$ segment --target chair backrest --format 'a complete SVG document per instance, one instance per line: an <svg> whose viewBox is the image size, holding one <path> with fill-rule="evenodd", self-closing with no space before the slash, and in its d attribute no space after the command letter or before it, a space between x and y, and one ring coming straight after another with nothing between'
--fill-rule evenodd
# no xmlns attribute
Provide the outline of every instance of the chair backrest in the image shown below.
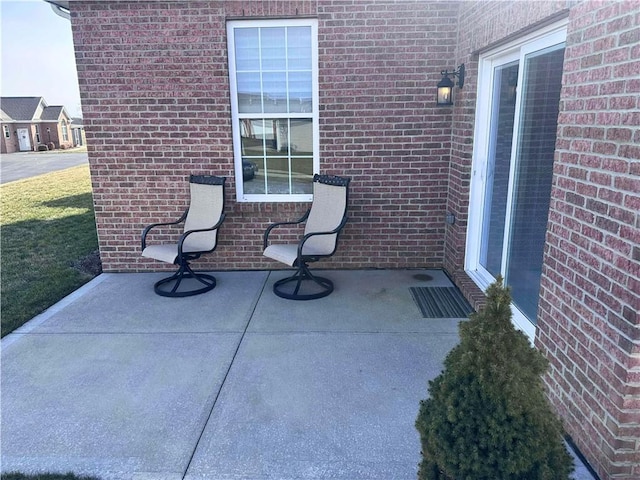
<svg viewBox="0 0 640 480"><path fill-rule="evenodd" d="M306 222L305 235L311 233L332 231L339 227L347 213L349 178L315 174L313 180L313 200L309 216ZM320 235L309 238L305 243L305 250L321 255L331 255L335 251L339 232L331 235Z"/></svg>
<svg viewBox="0 0 640 480"><path fill-rule="evenodd" d="M190 204L184 226L184 231L204 229L210 229L219 221L224 209L225 191L225 185L226 177L221 177L206 175L190 175ZM210 231L194 233L188 236L183 245L183 252L207 252L212 250L216 247L218 229Z"/></svg>

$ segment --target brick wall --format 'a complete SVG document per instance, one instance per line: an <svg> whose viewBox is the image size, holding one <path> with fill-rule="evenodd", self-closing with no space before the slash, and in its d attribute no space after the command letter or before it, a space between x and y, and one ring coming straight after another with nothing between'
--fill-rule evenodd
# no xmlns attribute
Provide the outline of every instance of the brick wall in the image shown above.
<svg viewBox="0 0 640 480"><path fill-rule="evenodd" d="M19 146L17 134L15 132L17 129L15 124L4 124L0 123L0 134L1 138L0 143L0 153L13 153L19 150ZM9 129L9 138L5 138L4 126L6 125Z"/></svg>
<svg viewBox="0 0 640 480"><path fill-rule="evenodd" d="M63 138L61 123L57 122L48 122L39 124L40 136L40 143L43 144L53 143L54 147L64 149L73 147L73 140L70 126L67 128L68 138L65 142ZM35 126L31 128L33 137L35 140ZM37 143L34 139L34 149L37 149Z"/></svg>
<svg viewBox="0 0 640 480"><path fill-rule="evenodd" d="M455 3L411 1L405 2L379 1L366 5L359 1L273 2L73 2L72 23L93 185L101 255L105 271L160 269L164 266L140 257L139 236L144 225L178 215L186 205L187 181L189 173L209 173L228 176L227 215L217 252L199 260L195 268L236 269L274 268L278 266L262 257L262 234L269 221L298 218L308 204L236 203L229 100L225 18L310 15L319 18L320 145L320 172L352 176L351 215L338 252L325 267L441 267L444 247L444 218L448 186L450 139L450 119L434 107L435 87L455 45Z"/></svg>
<svg viewBox="0 0 640 480"><path fill-rule="evenodd" d="M463 272L471 173L478 52L530 32L531 28L569 14L569 24L551 208L544 267L537 344L552 362L546 381L553 404L566 421L567 430L602 478L631 479L640 476L640 348L638 310L640 306L640 191L638 94L640 89L638 2L531 1L527 2L319 1L275 2L73 2L72 21L94 191L101 254L106 271L161 269L160 264L140 259L139 234L144 225L180 214L187 201L186 179L190 173L210 173L229 176L227 216L217 252L195 265L199 268L226 269L272 268L277 266L261 257L261 237L268 221L298 217L306 204L235 203L224 18L311 15L319 20L321 172L352 176L351 219L338 254L324 265L335 268L380 267L446 267L476 306L483 302L483 295ZM456 90L454 108L435 108L435 87L442 69L452 69L464 62L468 71L465 88ZM445 212L455 213L458 222L444 228Z"/></svg>
<svg viewBox="0 0 640 480"><path fill-rule="evenodd" d="M535 26L568 15L569 21L549 228L545 255L537 343L552 363L546 380L551 400L564 419L567 430L602 479L640 479L640 308L640 142L638 96L640 89L640 4L636 2L466 2L460 7L458 49L452 67L465 62L468 76L464 89L455 91L458 95L453 108L453 126L450 186L447 209L455 214L458 222L446 230L445 266L475 305L483 304L482 295L464 273L464 255L473 136L478 52L520 36Z"/></svg>
<svg viewBox="0 0 640 480"><path fill-rule="evenodd" d="M640 89L640 4L636 2L584 2L571 10L566 50L554 178L540 308L538 345L549 355L552 367L547 380L553 402L567 420L568 430L603 478L640 479L640 279L640 114L638 100Z"/></svg>

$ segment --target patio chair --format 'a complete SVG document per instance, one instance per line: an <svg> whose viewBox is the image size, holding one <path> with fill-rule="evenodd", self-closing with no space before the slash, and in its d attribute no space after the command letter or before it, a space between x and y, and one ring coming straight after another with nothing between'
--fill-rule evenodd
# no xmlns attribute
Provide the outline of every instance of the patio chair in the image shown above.
<svg viewBox="0 0 640 480"><path fill-rule="evenodd" d="M329 279L313 275L309 269L308 264L332 255L336 250L339 236L347 220L348 186L351 179L335 176L315 175L313 179L313 201L311 206L303 216L297 221L273 223L267 228L263 240L265 256L296 268L295 275L276 281L273 288L275 295L286 299L301 300L319 299L328 295L334 290L333 282ZM295 225L305 222L304 234L296 244L269 244L269 236L274 228L285 225Z"/></svg>
<svg viewBox="0 0 640 480"><path fill-rule="evenodd" d="M179 269L176 273L155 283L154 290L156 294L169 297L184 297L204 293L213 289L216 285L216 279L211 275L194 272L190 266L189 262L198 258L203 254L211 252L216 249L218 229L224 220L225 177L202 175L190 175L190 202L189 206L178 220L166 223L158 223L147 226L143 231L141 240L142 250L142 256L177 265ZM156 227L178 225L184 222L183 232L177 243L147 245L147 237L150 231ZM186 278L191 280L183 283Z"/></svg>

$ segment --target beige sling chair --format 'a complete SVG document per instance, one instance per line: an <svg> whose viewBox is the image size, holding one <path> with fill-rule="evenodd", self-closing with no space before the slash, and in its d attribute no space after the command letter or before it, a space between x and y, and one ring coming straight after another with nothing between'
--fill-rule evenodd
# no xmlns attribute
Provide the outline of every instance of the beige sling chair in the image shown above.
<svg viewBox="0 0 640 480"><path fill-rule="evenodd" d="M224 220L225 177L202 175L190 175L190 202L189 206L180 219L173 222L152 224L146 227L142 234L142 256L177 265L180 267L176 273L155 283L154 290L158 295L172 297L184 297L204 293L213 289L216 285L216 279L211 275L193 272L188 262L199 258L203 254L211 252L216 249L218 229ZM184 222L183 232L177 243L147 245L147 237L152 229L162 226L175 226Z"/></svg>
<svg viewBox="0 0 640 480"><path fill-rule="evenodd" d="M349 178L316 174L313 179L313 200L311 208L298 221L273 223L269 226L264 235L264 255L297 269L293 276L276 281L273 288L275 294L283 298L297 300L307 300L321 298L330 294L334 288L333 282L329 279L313 275L309 270L308 263L333 255L336 250L340 233L347 221L347 210ZM303 236L296 244L269 244L269 236L274 228L285 225L294 225L306 222Z"/></svg>

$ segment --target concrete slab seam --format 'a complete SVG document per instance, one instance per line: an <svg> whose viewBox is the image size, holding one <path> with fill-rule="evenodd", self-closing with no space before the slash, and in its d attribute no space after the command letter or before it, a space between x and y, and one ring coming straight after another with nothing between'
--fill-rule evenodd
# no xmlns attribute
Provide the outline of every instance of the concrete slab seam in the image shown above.
<svg viewBox="0 0 640 480"><path fill-rule="evenodd" d="M203 424L202 429L195 444L182 476L182 480L186 478L190 467L192 463L205 432L207 426L211 418L221 392L224 386L246 334L260 299L268 282L271 272L265 277L262 287L259 289L252 302L244 329L233 354L231 360L213 401L208 415Z"/></svg>

